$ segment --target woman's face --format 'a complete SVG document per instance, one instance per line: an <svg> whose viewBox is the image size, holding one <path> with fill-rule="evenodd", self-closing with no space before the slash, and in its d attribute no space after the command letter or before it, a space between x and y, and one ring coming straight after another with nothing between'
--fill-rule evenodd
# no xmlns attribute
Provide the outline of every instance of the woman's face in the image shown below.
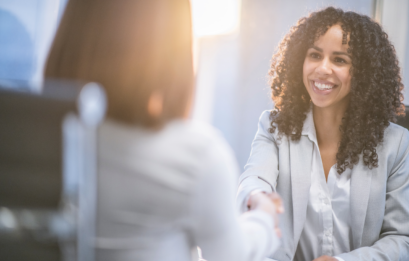
<svg viewBox="0 0 409 261"><path fill-rule="evenodd" d="M339 105L345 108L348 102L348 95L350 91L351 76L350 71L352 65L351 58L347 52L348 45L343 42L343 32L340 25L336 24L328 29L326 33L316 40L312 47L308 49L306 55L303 66L303 82L309 94L314 105L321 108L327 108L332 107L337 109Z"/></svg>

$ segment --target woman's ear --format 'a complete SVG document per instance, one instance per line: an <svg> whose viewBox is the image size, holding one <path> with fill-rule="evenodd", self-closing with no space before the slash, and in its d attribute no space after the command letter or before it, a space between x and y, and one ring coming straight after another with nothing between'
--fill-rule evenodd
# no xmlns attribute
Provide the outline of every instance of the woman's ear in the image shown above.
<svg viewBox="0 0 409 261"><path fill-rule="evenodd" d="M163 103L164 99L163 94L161 91L156 91L152 92L149 98L147 106L147 111L150 116L155 119L157 119L161 117L163 113Z"/></svg>

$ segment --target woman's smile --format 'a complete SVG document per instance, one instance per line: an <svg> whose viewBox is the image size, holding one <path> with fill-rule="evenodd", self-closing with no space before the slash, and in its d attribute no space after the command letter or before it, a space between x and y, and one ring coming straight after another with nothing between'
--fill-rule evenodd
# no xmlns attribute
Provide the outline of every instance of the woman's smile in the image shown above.
<svg viewBox="0 0 409 261"><path fill-rule="evenodd" d="M327 95L327 94L331 93L334 89L338 87L338 85L332 83L327 81L317 80L311 80L310 83L314 92L317 94Z"/></svg>

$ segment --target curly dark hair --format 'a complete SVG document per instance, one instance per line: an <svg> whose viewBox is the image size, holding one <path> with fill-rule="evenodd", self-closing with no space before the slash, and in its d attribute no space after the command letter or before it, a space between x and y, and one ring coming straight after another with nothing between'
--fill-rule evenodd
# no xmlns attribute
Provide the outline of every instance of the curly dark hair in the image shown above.
<svg viewBox="0 0 409 261"><path fill-rule="evenodd" d="M389 126L389 122L396 122L396 117L404 114L403 96L402 94L403 86L400 75L400 70L394 47L390 42L387 35L382 29L380 25L367 16L334 8L329 7L323 10L312 13L307 17L301 18L280 43L277 51L274 55L269 73L273 99L275 103L275 109L270 114L271 124L270 132L274 133L277 127L280 136L284 135L294 141L300 140L304 121L310 106L311 99L303 83L303 64L307 51L320 36L324 35L329 28L336 24L340 24L344 34L343 40L346 40L345 35L349 34L348 51L352 58L350 100L340 127L341 139L336 157L337 163L337 173L342 174L348 166L351 170L358 161L361 153L365 165L370 168L378 167L378 156L375 148L384 139L384 130Z"/></svg>

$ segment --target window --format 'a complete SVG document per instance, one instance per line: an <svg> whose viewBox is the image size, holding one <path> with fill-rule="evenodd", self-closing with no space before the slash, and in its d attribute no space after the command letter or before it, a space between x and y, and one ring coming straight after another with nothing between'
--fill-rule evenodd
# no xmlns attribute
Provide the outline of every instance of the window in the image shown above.
<svg viewBox="0 0 409 261"><path fill-rule="evenodd" d="M40 88L42 81L42 77L45 60L59 21L67 0L16 0L10 1L4 0L0 0L0 86L8 88L18 88L35 90Z"/></svg>

